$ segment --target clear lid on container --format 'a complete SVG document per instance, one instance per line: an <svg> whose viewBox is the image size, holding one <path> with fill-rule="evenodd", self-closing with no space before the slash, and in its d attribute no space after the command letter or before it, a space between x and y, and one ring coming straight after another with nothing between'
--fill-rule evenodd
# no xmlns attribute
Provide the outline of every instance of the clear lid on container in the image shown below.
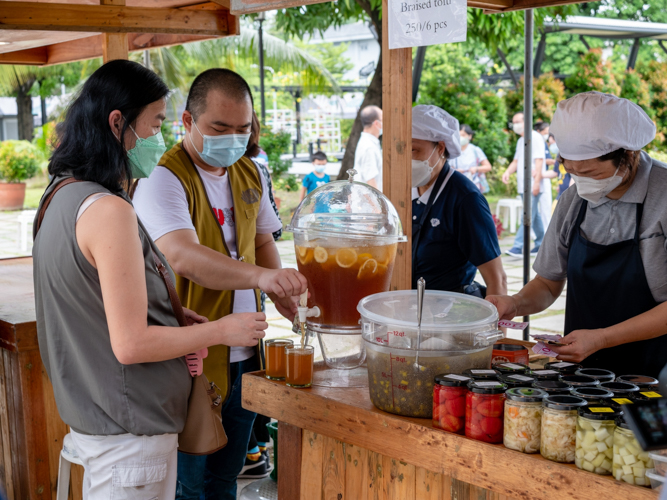
<svg viewBox="0 0 667 500"><path fill-rule="evenodd" d="M569 384L574 387L594 386L598 386L600 384L600 380L590 376L586 375L581 375L578 374L574 375L562 375L561 380Z"/></svg>
<svg viewBox="0 0 667 500"><path fill-rule="evenodd" d="M622 375L617 377L616 381L621 382L627 382L636 385L641 388L655 388L659 385L659 381L655 378L649 376L639 375Z"/></svg>
<svg viewBox="0 0 667 500"><path fill-rule="evenodd" d="M521 387L516 387L518 388L513 388L506 391L506 397L510 400L524 402L542 402L544 398L548 396L547 392L543 390L535 388Z"/></svg>
<svg viewBox="0 0 667 500"><path fill-rule="evenodd" d="M607 405L601 404L591 404L589 405L578 409L578 415L584 418L594 420L612 420L616 421L619 417L623 416L623 410Z"/></svg>
<svg viewBox="0 0 667 500"><path fill-rule="evenodd" d="M498 314L496 308L490 302L464 294L432 290L426 290L423 297L422 319L421 323L422 339L420 350L429 351L459 351L490 346L504 335L497 328ZM416 349L417 329L417 307L418 297L417 290L399 290L370 295L360 301L357 308L362 318L362 331L365 339L373 343L409 349ZM399 334L390 335L395 332Z"/></svg>
<svg viewBox="0 0 667 500"><path fill-rule="evenodd" d="M588 404L586 400L578 397L565 395L549 395L543 399L543 406L550 409L564 411L575 410Z"/></svg>
<svg viewBox="0 0 667 500"><path fill-rule="evenodd" d="M574 373L577 375L583 375L595 378L601 382L610 381L614 381L616 377L615 373L608 370L596 368L581 368Z"/></svg>
<svg viewBox="0 0 667 500"><path fill-rule="evenodd" d="M625 382L602 382L599 387L606 389L613 392L617 396L624 394L626 395L634 392L638 392L640 389L638 386L631 383Z"/></svg>
<svg viewBox="0 0 667 500"><path fill-rule="evenodd" d="M351 179L330 182L312 191L297 208L290 223L284 230L295 233L295 238L302 240L314 240L322 238L341 238L357 240L363 240L366 245L382 245L408 241L403 232L401 221L395 208L388 198L381 192L365 183L352 181L357 172L352 169L347 171Z"/></svg>

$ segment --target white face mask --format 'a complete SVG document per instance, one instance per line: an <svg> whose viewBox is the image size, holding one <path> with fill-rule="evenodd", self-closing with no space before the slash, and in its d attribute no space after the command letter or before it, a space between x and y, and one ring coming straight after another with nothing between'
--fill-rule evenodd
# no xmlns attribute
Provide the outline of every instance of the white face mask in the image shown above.
<svg viewBox="0 0 667 500"><path fill-rule="evenodd" d="M514 123L513 126L513 130L516 134L521 135L524 131L524 124L522 123Z"/></svg>
<svg viewBox="0 0 667 500"><path fill-rule="evenodd" d="M574 174L570 174L574 181L577 187L577 191L580 197L592 203L597 203L604 197L620 185L623 180L623 175L619 176L617 174L619 169L617 168L613 176L603 179L595 179L587 177L578 176Z"/></svg>
<svg viewBox="0 0 667 500"><path fill-rule="evenodd" d="M430 180L431 174L435 167L430 166L430 162L429 161L433 154L437 149L437 145L432 152L426 160L412 160L412 187L420 187L426 185Z"/></svg>

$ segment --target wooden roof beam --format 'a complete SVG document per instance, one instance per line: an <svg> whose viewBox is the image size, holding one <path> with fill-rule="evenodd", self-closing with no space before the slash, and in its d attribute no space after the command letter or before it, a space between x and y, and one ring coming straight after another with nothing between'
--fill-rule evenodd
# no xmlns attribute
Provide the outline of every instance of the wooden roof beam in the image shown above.
<svg viewBox="0 0 667 500"><path fill-rule="evenodd" d="M33 48L4 53L0 53L0 64L31 65L41 66L46 64L48 60L48 54L47 47L36 47L38 48Z"/></svg>
<svg viewBox="0 0 667 500"><path fill-rule="evenodd" d="M178 9L172 8L141 8L111 5L95 5L2 1L0 12L0 29L58 31L82 31L98 33L162 33L211 36L226 36L230 34L229 23L229 13L226 9L212 10ZM236 30L232 27L232 34Z"/></svg>

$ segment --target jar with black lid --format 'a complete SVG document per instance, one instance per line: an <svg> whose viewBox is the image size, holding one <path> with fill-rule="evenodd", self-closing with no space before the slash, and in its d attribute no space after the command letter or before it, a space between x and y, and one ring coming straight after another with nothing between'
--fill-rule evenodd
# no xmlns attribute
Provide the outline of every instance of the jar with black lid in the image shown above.
<svg viewBox="0 0 667 500"><path fill-rule="evenodd" d="M608 405L593 404L578 409L575 460L576 467L602 475L612 475L613 450L613 437L616 427L616 420L623 416L623 411Z"/></svg>
<svg viewBox="0 0 667 500"><path fill-rule="evenodd" d="M577 410L587 404L584 399L572 396L558 395L550 396L543 399L543 412L541 426L541 441L540 452L543 457L553 461L565 463L572 463L575 459L576 427L577 421Z"/></svg>
<svg viewBox="0 0 667 500"><path fill-rule="evenodd" d="M615 373L608 370L596 368L581 368L574 373L577 375L583 375L592 377L596 379L601 383L614 381L616 377Z"/></svg>
<svg viewBox="0 0 667 500"><path fill-rule="evenodd" d="M560 374L557 370L549 369L540 369L532 370L526 374L534 377L538 380L559 380Z"/></svg>
<svg viewBox="0 0 667 500"><path fill-rule="evenodd" d="M517 374L502 374L498 376L498 380L508 386L508 388L531 387L534 382L535 382L535 378L528 375L521 374L515 373Z"/></svg>
<svg viewBox="0 0 667 500"><path fill-rule="evenodd" d="M546 391L550 395L569 395L572 388L570 384L565 382L561 380L557 381L549 380L538 380L533 383L532 387L540 389Z"/></svg>
<svg viewBox="0 0 667 500"><path fill-rule="evenodd" d="M590 376L584 375L580 375L577 374L573 375L561 375L560 380L569 384L573 387L592 387L599 386L600 382L599 380Z"/></svg>
<svg viewBox="0 0 667 500"><path fill-rule="evenodd" d="M613 392L607 389L599 387L579 387L571 389L571 395L585 399L590 404L596 403L607 404L611 404L611 401L614 396Z"/></svg>
<svg viewBox="0 0 667 500"><path fill-rule="evenodd" d="M507 374L522 374L526 373L530 371L530 369L527 365L520 363L504 362L504 363L493 364L493 369L497 371L500 375Z"/></svg>
<svg viewBox="0 0 667 500"><path fill-rule="evenodd" d="M555 370L564 375L573 374L579 369L582 368L582 365L576 363L561 361L556 361L554 362L546 363L544 369Z"/></svg>
<svg viewBox="0 0 667 500"><path fill-rule="evenodd" d="M643 389L654 390L658 389L659 381L655 378L649 376L639 375L624 375L616 377L616 382L625 382L633 384L637 386L642 390Z"/></svg>
<svg viewBox="0 0 667 500"><path fill-rule="evenodd" d="M467 369L462 372L462 375L470 377L475 380L497 380L498 374L497 370L491 369Z"/></svg>

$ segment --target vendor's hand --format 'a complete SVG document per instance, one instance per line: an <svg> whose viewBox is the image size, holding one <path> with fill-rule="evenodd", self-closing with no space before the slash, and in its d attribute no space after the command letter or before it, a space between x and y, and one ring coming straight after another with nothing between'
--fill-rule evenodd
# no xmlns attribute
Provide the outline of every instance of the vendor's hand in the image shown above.
<svg viewBox="0 0 667 500"><path fill-rule="evenodd" d="M493 304L497 308L500 320L511 320L517 316L517 307L516 302L513 297L506 295L490 295L486 297L486 300Z"/></svg>
<svg viewBox="0 0 667 500"><path fill-rule="evenodd" d="M283 298L301 295L307 289L307 281L305 277L295 269L289 268L284 269L263 269L262 273L258 282L258 288L270 295L272 294L278 298Z"/></svg>
<svg viewBox="0 0 667 500"><path fill-rule="evenodd" d="M264 338L268 325L265 313L233 313L224 317L214 322L218 328L219 341L215 343L230 346L237 346L241 347L246 346L257 346L258 340Z"/></svg>
<svg viewBox="0 0 667 500"><path fill-rule="evenodd" d="M206 323L209 321L207 317L202 316L187 308L183 308L183 310L188 326L191 326L195 324L199 324Z"/></svg>
<svg viewBox="0 0 667 500"><path fill-rule="evenodd" d="M532 190L532 194L535 196L539 195L540 191L540 183L538 182L533 182Z"/></svg>
<svg viewBox="0 0 667 500"><path fill-rule="evenodd" d="M594 330L577 330L563 337L561 343L569 344L563 347L550 345L549 348L558 354L557 359L570 362L580 362L594 353L605 347L604 336L604 329L598 329Z"/></svg>
<svg viewBox="0 0 667 500"><path fill-rule="evenodd" d="M502 182L505 184L509 184L510 177L510 173L506 170L503 174L501 178Z"/></svg>
<svg viewBox="0 0 667 500"><path fill-rule="evenodd" d="M295 316L298 311L299 296L287 297L283 298L279 298L275 297L270 297L279 313L291 322L293 322Z"/></svg>

